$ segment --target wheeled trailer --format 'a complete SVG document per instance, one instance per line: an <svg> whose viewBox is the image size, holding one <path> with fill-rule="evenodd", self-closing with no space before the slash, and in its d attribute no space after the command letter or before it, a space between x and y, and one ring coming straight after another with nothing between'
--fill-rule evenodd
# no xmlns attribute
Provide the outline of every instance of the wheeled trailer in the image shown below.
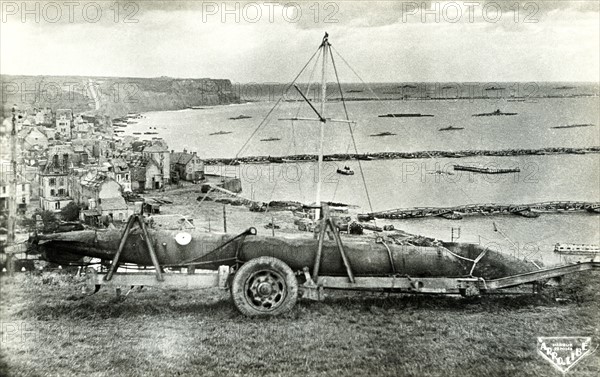
<svg viewBox="0 0 600 377"><path fill-rule="evenodd" d="M344 251L344 247L332 222L326 218L323 222L319 235L318 248L312 270L307 265L301 270L294 270L282 260L271 256L260 256L245 260L237 255L235 261L219 267L217 271L200 270L196 272L193 267L201 267L206 261L199 263L191 261L174 266L163 266L159 265L143 221L139 222L147 244L147 248L155 268L155 273L116 273L119 265L119 257L128 234L127 227L108 273L100 273L89 267L86 274L87 291L93 293L103 286L119 289L128 287L149 286L156 286L164 288L185 289L220 288L230 290L233 301L240 312L249 316L275 316L290 310L295 304L299 296L313 300L323 300L325 289L352 290L385 290L390 292L440 294L459 294L463 296L474 296L502 289L541 282L569 274L600 268L600 262L595 260L550 268L494 279L486 280L478 276L455 277L414 277L392 274L385 276L354 276L351 263ZM338 245L339 252L346 268L346 276L319 275L319 267L322 257L322 245L328 229ZM189 274L164 272L164 267L188 267ZM237 237L257 233L251 228ZM483 257L483 253L473 261L472 271L479 260Z"/></svg>

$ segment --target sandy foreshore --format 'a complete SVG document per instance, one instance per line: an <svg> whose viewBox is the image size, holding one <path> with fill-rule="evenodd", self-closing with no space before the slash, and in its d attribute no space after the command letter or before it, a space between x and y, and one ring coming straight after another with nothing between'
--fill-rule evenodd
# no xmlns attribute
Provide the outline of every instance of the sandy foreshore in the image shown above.
<svg viewBox="0 0 600 377"><path fill-rule="evenodd" d="M147 198L161 198L174 202L170 204L161 205L160 215L152 215L158 225L164 217L165 222L169 222L169 217L185 218L191 221L196 228L204 229L208 232L225 232L225 218L226 220L226 232L231 233L240 233L251 227L255 227L259 234L272 235L273 230L264 227L273 221L279 228L274 231L278 235L285 235L291 237L312 237L312 233L299 231L294 222L294 217L291 211L285 210L271 210L267 212L253 212L245 205L235 205L219 203L215 201L221 198L228 198L227 196L214 191L207 195L209 199L199 202L198 197L206 196L201 191L201 184L193 184L186 181L180 186L171 186L160 192L149 193L143 196Z"/></svg>

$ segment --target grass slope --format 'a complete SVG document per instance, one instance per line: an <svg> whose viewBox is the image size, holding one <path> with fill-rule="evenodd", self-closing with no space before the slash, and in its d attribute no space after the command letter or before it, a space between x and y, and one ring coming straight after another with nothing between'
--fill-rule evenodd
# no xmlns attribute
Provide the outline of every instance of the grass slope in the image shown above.
<svg viewBox="0 0 600 377"><path fill-rule="evenodd" d="M342 293L335 293L324 302L301 301L291 313L283 317L267 319L251 319L241 316L235 309L226 292L215 289L199 291L166 291L149 288L133 292L123 300L117 300L113 291L103 289L93 297L79 294L83 285L77 278L54 274L39 276L20 274L11 280L2 277L2 301L0 316L2 322L0 372L2 376L73 375L102 376L183 375L221 376L375 375L390 376L560 376L559 372L536 353L536 337L541 336L592 336L592 347L600 343L599 322L600 316L599 273L594 271L566 279L563 288L546 290L542 295L497 295L471 299L445 297ZM600 356L596 352L579 363L569 374L575 376L598 376L600 372ZM566 303L557 303L555 297L567 298Z"/></svg>

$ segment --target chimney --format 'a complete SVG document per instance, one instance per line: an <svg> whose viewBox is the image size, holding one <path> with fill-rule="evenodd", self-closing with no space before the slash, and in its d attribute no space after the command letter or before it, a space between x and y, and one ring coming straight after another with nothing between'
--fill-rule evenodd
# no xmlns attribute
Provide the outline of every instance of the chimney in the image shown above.
<svg viewBox="0 0 600 377"><path fill-rule="evenodd" d="M186 154L187 153L187 149L183 149L183 153Z"/></svg>
<svg viewBox="0 0 600 377"><path fill-rule="evenodd" d="M171 154L174 154L175 153L174 150L171 150Z"/></svg>
<svg viewBox="0 0 600 377"><path fill-rule="evenodd" d="M195 157L197 154L197 152L195 151L192 153Z"/></svg>

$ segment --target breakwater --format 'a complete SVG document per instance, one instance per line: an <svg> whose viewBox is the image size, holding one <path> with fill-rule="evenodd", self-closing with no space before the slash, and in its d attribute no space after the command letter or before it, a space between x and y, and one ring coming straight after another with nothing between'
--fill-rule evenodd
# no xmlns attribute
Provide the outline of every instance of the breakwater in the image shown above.
<svg viewBox="0 0 600 377"><path fill-rule="evenodd" d="M570 211L586 211L594 213L599 213L600 209L600 202L560 201L527 204L475 204L450 207L426 207L395 209L358 215L359 220L364 221L372 220L376 218L381 219L404 219L430 217L440 216L449 219L460 219L464 215L482 215L487 216L503 214L514 214L526 217L538 217L530 213L547 212Z"/></svg>
<svg viewBox="0 0 600 377"><path fill-rule="evenodd" d="M516 149L494 150L474 150L452 151L428 151L406 152L381 152L361 154L331 154L324 156L324 161L361 160L398 159L450 158L458 158L482 156L516 156L539 155L580 154L596 153L600 153L600 146L581 148L553 147L537 149ZM278 156L247 156L235 158L213 158L205 160L205 164L210 165L222 164L231 165L235 165L243 163L280 163L316 161L318 156L315 154L296 154L298 155Z"/></svg>

